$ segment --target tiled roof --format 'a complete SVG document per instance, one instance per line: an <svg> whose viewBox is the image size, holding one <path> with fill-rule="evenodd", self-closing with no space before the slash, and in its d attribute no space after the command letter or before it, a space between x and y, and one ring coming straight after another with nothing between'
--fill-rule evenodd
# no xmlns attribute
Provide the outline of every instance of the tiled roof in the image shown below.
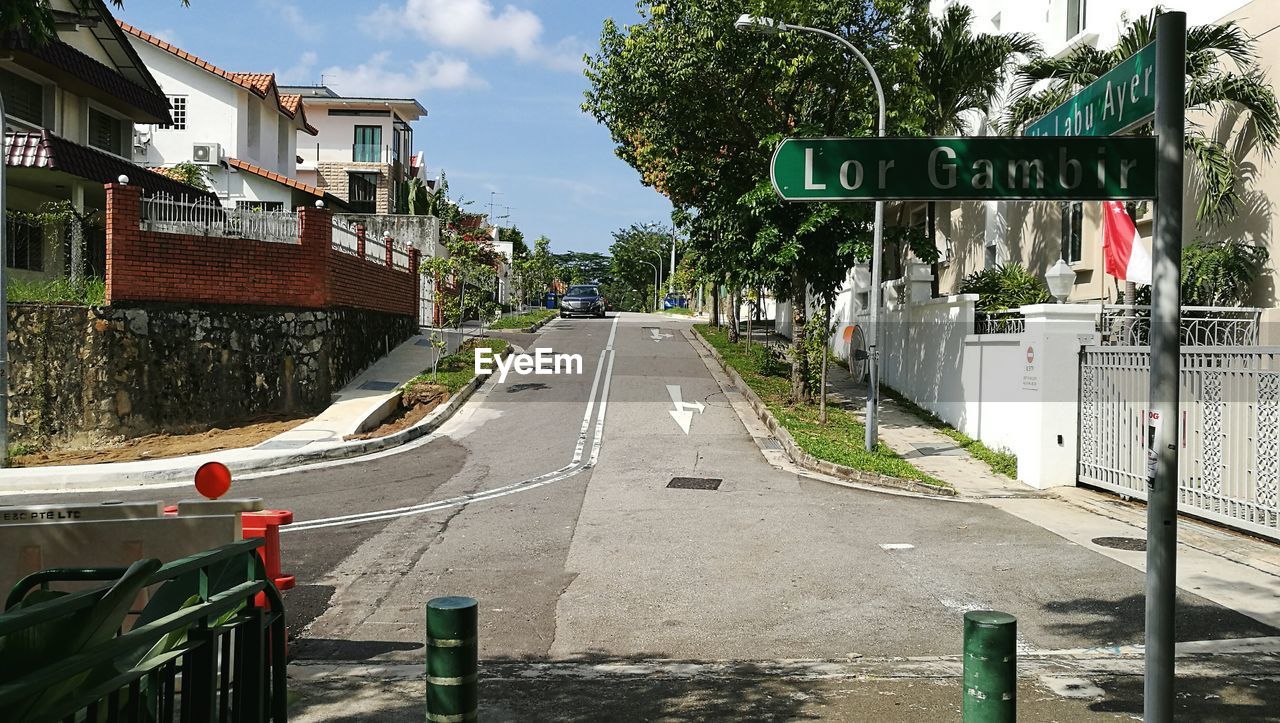
<svg viewBox="0 0 1280 723"><path fill-rule="evenodd" d="M228 158L228 163L235 168L276 182L319 198L325 197L326 193L318 188L301 182L297 180L243 161L236 158Z"/></svg>
<svg viewBox="0 0 1280 723"><path fill-rule="evenodd" d="M216 195L207 191L202 191L186 184L91 147L82 146L45 130L38 133L7 133L4 142L4 161L7 166L56 170L103 184L116 182L120 175L128 176L130 183L142 188L145 194L166 193L176 197L205 197L217 203Z"/></svg>
<svg viewBox="0 0 1280 723"><path fill-rule="evenodd" d="M301 106L295 101L292 106L285 104L284 97L278 93L274 73L247 73L227 71L203 59L122 21L116 20L118 26L127 33L156 47L191 63L208 72L231 82L265 99L269 96L274 96L278 110L289 118L296 118ZM304 113L301 118L304 129L313 136L319 131L308 123Z"/></svg>
<svg viewBox="0 0 1280 723"><path fill-rule="evenodd" d="M296 113L301 106L301 95L295 94L282 94L280 97L281 106L292 113Z"/></svg>
<svg viewBox="0 0 1280 723"><path fill-rule="evenodd" d="M126 103L158 122L170 122L169 107L166 98L132 82L115 69L100 62L64 42L52 42L41 45L32 42L25 33L11 32L0 34L0 49L17 51L72 75L84 83Z"/></svg>

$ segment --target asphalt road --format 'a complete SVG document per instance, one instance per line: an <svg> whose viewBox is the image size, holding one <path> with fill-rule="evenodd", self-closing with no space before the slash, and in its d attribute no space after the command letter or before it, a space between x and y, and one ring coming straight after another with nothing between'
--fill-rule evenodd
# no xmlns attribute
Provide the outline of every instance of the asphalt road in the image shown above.
<svg viewBox="0 0 1280 723"><path fill-rule="evenodd" d="M424 603L439 595L469 595L481 601L481 654L495 663L657 659L688 661L885 658L958 655L963 611L982 608L1002 609L1019 617L1020 648L1025 652L1113 646L1142 642L1143 578L1138 572L992 507L847 489L784 472L767 464L684 332L689 323L667 317L623 315L606 319L555 320L538 335L512 335L517 344L582 355L582 374L509 377L503 385L491 382L428 441L386 454L236 482L233 495L264 497L268 506L294 510L296 525L282 536L286 572L296 574L300 585L286 595L298 658L307 662L420 663ZM1179 596L1178 640L1205 640L1273 636L1278 631L1190 593ZM667 486L676 477L719 480L718 490L678 489ZM133 493L95 498L154 498Z"/></svg>

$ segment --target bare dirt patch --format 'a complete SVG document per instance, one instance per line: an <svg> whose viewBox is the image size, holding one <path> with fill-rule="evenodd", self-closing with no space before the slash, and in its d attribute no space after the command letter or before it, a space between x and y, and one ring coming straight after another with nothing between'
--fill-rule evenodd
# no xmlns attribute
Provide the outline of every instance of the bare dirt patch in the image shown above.
<svg viewBox="0 0 1280 723"><path fill-rule="evenodd" d="M29 467L74 464L91 464L168 458L221 450L254 446L277 435L290 430L306 421L309 417L289 417L272 415L255 418L240 424L211 427L198 432L153 434L91 449L55 449L12 457L12 466Z"/></svg>
<svg viewBox="0 0 1280 723"><path fill-rule="evenodd" d="M425 382L412 382L402 392L398 409L376 428L360 434L348 436L344 439L370 439L382 437L407 429L423 419L436 408L447 401L450 395L449 390L442 385Z"/></svg>

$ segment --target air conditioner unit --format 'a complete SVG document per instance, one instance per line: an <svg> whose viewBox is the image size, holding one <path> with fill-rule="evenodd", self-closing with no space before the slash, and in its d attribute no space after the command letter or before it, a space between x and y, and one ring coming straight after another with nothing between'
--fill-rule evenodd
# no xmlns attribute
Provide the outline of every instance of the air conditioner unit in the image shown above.
<svg viewBox="0 0 1280 723"><path fill-rule="evenodd" d="M221 160L221 151L220 144L216 143L194 143L192 150L192 159L195 164L213 166L219 165Z"/></svg>

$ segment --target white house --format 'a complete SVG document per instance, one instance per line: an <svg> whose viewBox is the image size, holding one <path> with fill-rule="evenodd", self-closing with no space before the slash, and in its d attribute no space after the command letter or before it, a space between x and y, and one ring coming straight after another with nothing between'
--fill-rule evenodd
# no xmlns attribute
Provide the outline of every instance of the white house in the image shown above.
<svg viewBox="0 0 1280 723"><path fill-rule="evenodd" d="M142 42L135 43L142 60L164 90L171 107L172 123L139 127L135 141L135 161L150 167L169 167L191 161L205 168L209 184L225 205L247 206L269 210L292 209L326 197L325 192L297 178L298 135L316 135L317 129L309 124L298 96L280 93L273 74L230 72L122 21L119 27Z"/></svg>
<svg viewBox="0 0 1280 723"><path fill-rule="evenodd" d="M287 86L280 89L285 93L298 95L317 131L314 138L299 136L299 178L346 201L351 210L362 213L393 214L406 212L401 203L400 186L422 170L415 161L411 123L427 115L427 111L416 99L403 98L342 97L326 86Z"/></svg>

